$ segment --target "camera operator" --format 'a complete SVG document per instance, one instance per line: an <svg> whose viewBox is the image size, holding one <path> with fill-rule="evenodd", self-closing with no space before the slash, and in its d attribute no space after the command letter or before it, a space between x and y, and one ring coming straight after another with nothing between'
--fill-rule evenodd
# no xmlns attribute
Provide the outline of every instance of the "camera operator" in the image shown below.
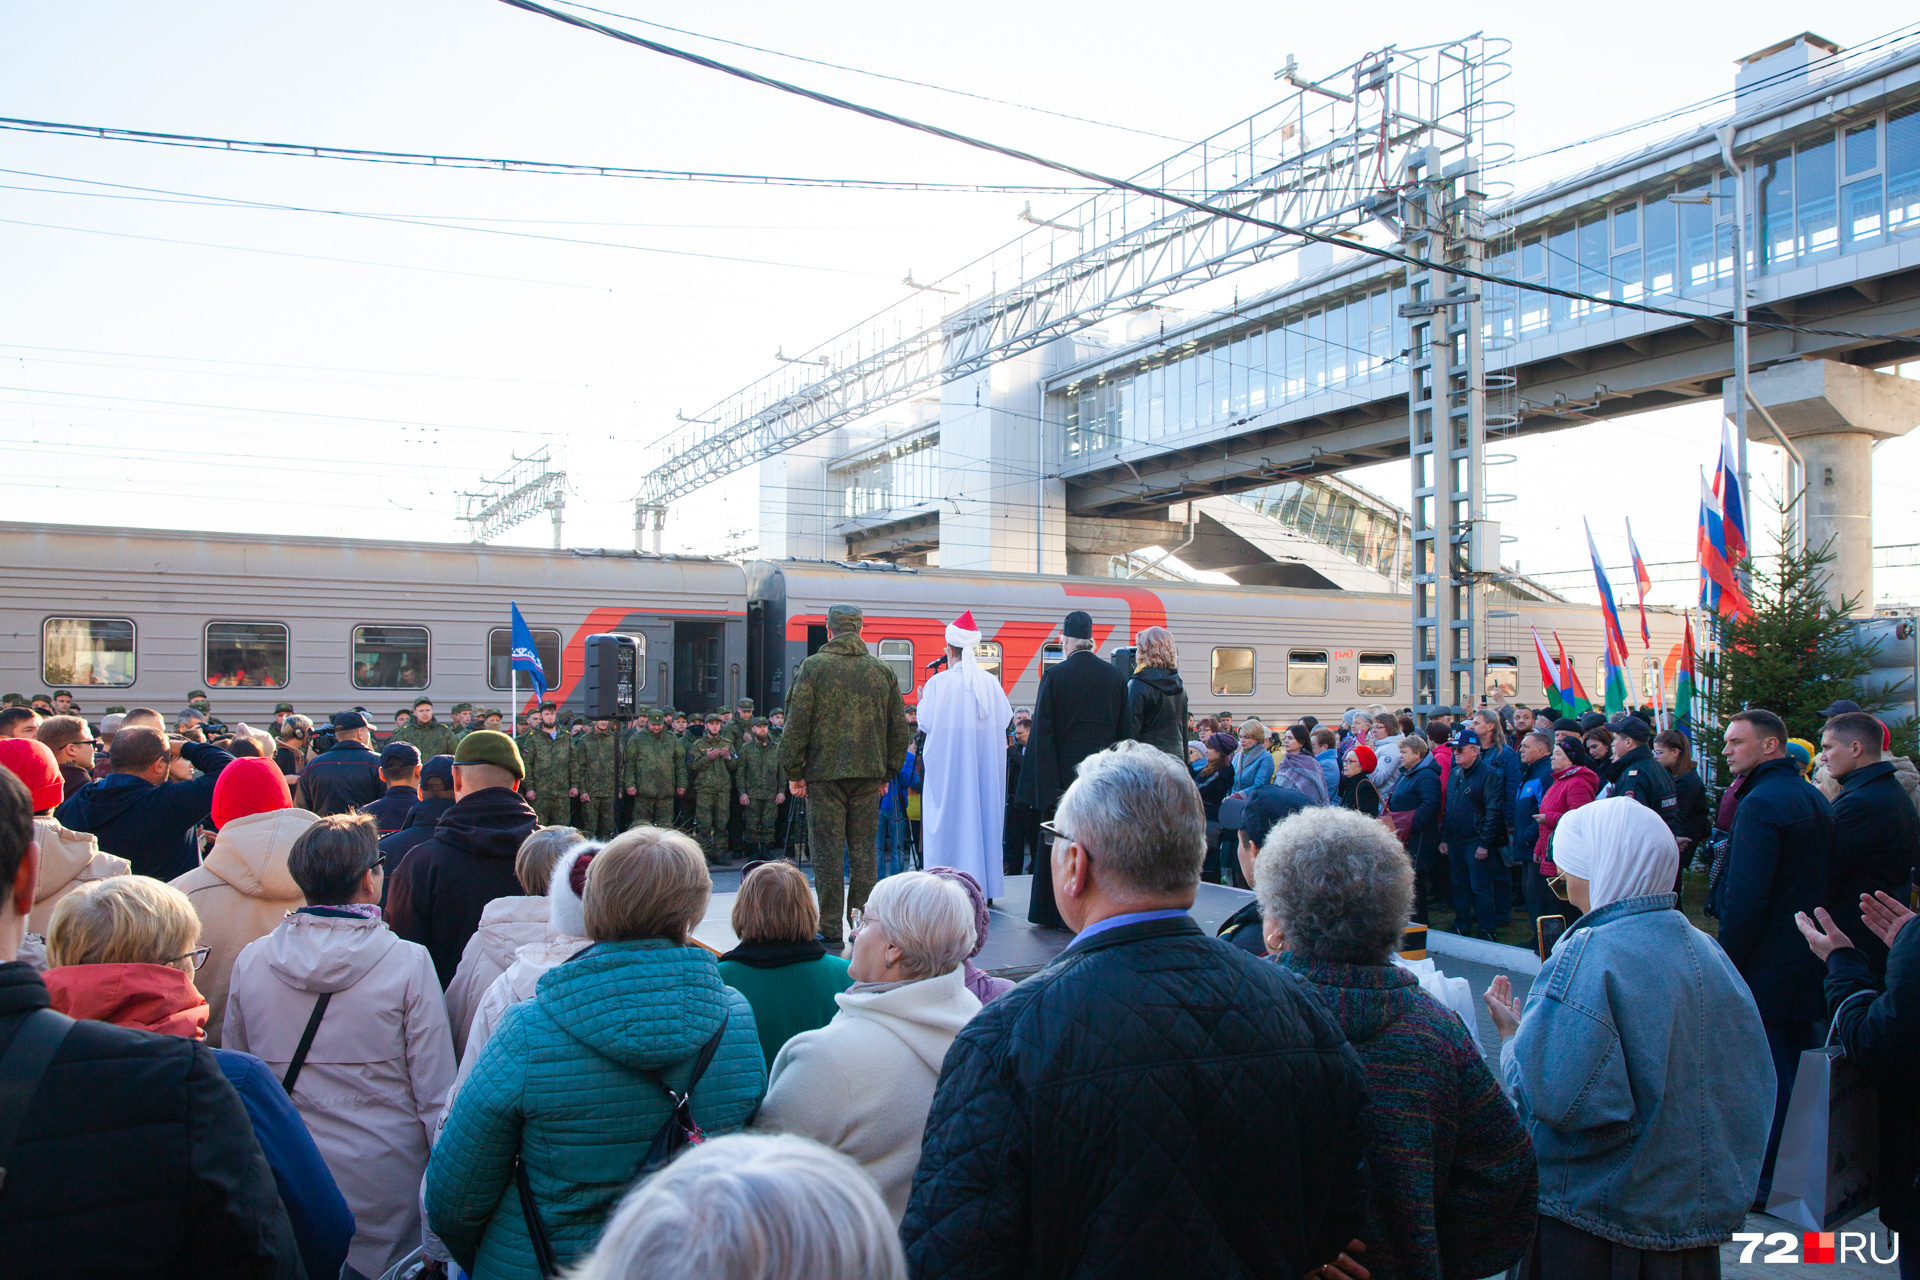
<svg viewBox="0 0 1920 1280"><path fill-rule="evenodd" d="M331 716L331 727L336 741L332 748L314 757L300 776L294 804L323 817L339 813L349 813L380 798L386 790L380 771L380 756L371 749L372 721L361 711L342 711Z"/></svg>
<svg viewBox="0 0 1920 1280"><path fill-rule="evenodd" d="M295 713L288 713L275 728L276 747L273 758L283 774L290 780L297 778L307 762L307 751L314 734L311 718Z"/></svg>

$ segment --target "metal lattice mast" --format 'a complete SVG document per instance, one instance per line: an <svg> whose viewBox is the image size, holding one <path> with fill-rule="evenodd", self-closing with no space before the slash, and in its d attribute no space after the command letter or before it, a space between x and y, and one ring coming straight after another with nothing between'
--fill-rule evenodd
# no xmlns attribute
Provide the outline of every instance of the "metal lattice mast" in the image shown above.
<svg viewBox="0 0 1920 1280"><path fill-rule="evenodd" d="M552 468L549 450L522 458L515 454L513 465L499 477L482 479L480 490L460 493L467 506L461 518L468 524L471 541L487 543L506 531L544 512L550 513L553 524L553 547L557 550L563 546L563 515L567 472Z"/></svg>

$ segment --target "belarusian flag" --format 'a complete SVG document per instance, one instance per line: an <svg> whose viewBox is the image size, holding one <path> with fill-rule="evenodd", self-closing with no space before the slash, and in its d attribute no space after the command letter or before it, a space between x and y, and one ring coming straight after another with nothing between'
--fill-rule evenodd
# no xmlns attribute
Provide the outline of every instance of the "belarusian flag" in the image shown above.
<svg viewBox="0 0 1920 1280"><path fill-rule="evenodd" d="M1592 705L1579 681L1572 664L1567 660L1562 641L1554 631L1558 660L1558 670L1560 674L1559 698L1565 717L1575 719L1591 710Z"/></svg>
<svg viewBox="0 0 1920 1280"><path fill-rule="evenodd" d="M1691 619L1687 618L1685 625L1682 653L1676 672L1675 688L1674 725L1691 738L1693 728L1691 720L1691 706L1697 688L1695 643Z"/></svg>
<svg viewBox="0 0 1920 1280"><path fill-rule="evenodd" d="M1559 690L1560 676L1554 663L1549 657L1536 628L1531 628L1535 643L1542 684L1549 702L1556 714L1556 718L1565 715Z"/></svg>

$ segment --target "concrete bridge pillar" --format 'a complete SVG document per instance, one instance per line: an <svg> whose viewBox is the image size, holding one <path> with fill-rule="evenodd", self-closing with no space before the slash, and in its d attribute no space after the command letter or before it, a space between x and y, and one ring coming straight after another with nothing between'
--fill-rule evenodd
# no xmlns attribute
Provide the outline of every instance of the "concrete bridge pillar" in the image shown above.
<svg viewBox="0 0 1920 1280"><path fill-rule="evenodd" d="M1836 602L1856 597L1855 614L1870 615L1873 606L1872 451L1877 442L1902 436L1920 422L1920 382L1831 360L1817 359L1780 364L1753 374L1749 381L1754 396L1805 458L1804 494L1798 516L1805 526L1807 546L1815 548L1830 544L1834 559L1828 568L1829 597ZM1748 412L1747 423L1750 442L1772 445L1779 444L1760 413ZM1733 413L1734 382L1725 383L1726 409Z"/></svg>

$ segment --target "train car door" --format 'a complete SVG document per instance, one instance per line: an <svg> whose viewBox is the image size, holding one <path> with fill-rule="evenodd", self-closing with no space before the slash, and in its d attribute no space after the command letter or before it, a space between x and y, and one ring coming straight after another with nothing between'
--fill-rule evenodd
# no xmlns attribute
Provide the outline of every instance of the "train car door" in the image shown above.
<svg viewBox="0 0 1920 1280"><path fill-rule="evenodd" d="M711 710L724 710L723 670L724 664L724 622L677 620L673 623L675 662L673 676L673 706L690 714L702 714Z"/></svg>

